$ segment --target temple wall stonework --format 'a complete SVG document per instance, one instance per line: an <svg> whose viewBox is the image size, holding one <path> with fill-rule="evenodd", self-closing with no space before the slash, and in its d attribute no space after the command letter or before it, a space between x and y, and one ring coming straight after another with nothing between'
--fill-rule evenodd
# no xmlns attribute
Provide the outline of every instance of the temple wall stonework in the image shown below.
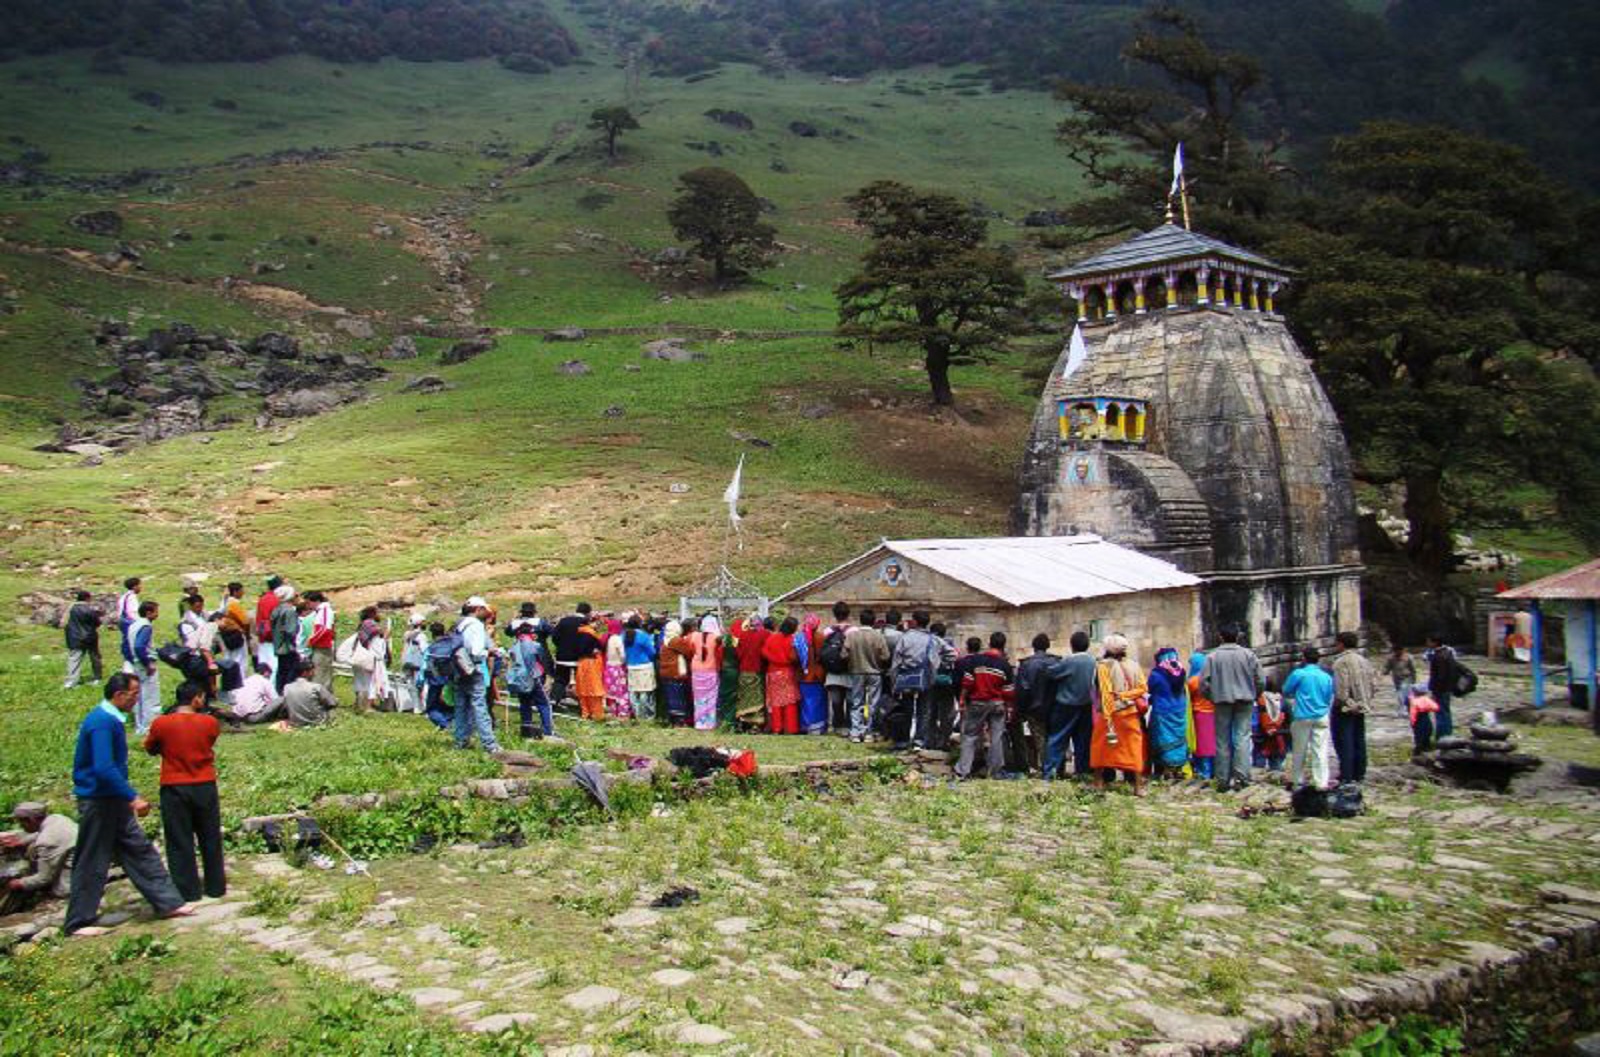
<svg viewBox="0 0 1600 1057"><path fill-rule="evenodd" d="M1280 317L1226 306L1161 309L1082 327L1088 356L1066 379L1067 350L1056 364L1040 400L1024 457L1012 531L1024 535L1057 535L1086 530L1168 560L1209 580L1203 608L1207 642L1223 622L1241 622L1256 645L1328 644L1337 631L1359 626L1359 549L1348 451L1332 405ZM1103 395L1143 403L1142 437L1123 440L1066 437L1061 404Z"/></svg>

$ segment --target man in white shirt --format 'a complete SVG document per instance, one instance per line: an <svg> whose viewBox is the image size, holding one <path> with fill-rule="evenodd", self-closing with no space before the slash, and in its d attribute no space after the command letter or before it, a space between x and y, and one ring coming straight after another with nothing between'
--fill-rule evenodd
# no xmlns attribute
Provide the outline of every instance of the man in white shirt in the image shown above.
<svg viewBox="0 0 1600 1057"><path fill-rule="evenodd" d="M235 691L233 705L223 714L236 720L251 724L265 723L280 717L283 710L283 702L274 685L271 668L263 664L258 664L254 672L245 679L239 689Z"/></svg>
<svg viewBox="0 0 1600 1057"><path fill-rule="evenodd" d="M475 728L480 746L491 754L498 752L499 748L492 729L487 702L488 670L488 633L484 622L489 606L483 597L473 596L463 606L461 619L456 628L462 639L464 650L472 666L472 672L459 674L456 681L456 701L454 739L458 748L466 748Z"/></svg>

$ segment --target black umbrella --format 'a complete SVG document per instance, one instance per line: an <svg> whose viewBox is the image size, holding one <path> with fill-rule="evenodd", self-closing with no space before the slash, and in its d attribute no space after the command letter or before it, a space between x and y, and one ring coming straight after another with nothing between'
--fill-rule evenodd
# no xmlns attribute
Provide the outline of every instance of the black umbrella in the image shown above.
<svg viewBox="0 0 1600 1057"><path fill-rule="evenodd" d="M576 762L570 773L574 784L586 791L607 814L614 819L615 815L611 808L600 763L583 762L574 750Z"/></svg>

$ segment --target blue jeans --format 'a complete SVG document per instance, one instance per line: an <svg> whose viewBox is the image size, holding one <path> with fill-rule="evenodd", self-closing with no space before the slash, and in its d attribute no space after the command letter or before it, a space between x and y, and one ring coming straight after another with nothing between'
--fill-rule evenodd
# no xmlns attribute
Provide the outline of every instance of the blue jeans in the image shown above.
<svg viewBox="0 0 1600 1057"><path fill-rule="evenodd" d="M1247 783L1251 780L1252 747L1251 726L1255 704L1250 701L1216 702L1214 706L1216 752L1214 770L1216 781L1223 782L1237 780Z"/></svg>
<svg viewBox="0 0 1600 1057"><path fill-rule="evenodd" d="M1454 727L1451 705L1452 697L1450 693L1441 692L1433 695L1439 706L1439 710L1435 718L1435 733L1437 738L1444 738L1452 736Z"/></svg>
<svg viewBox="0 0 1600 1057"><path fill-rule="evenodd" d="M523 736L528 737L533 728L532 721L533 709L537 708L540 719L540 730L542 737L554 734L552 707L542 685L535 682L531 690L517 694L519 704L520 720Z"/></svg>
<svg viewBox="0 0 1600 1057"><path fill-rule="evenodd" d="M425 687L425 712L426 718L441 730L449 730L452 724L450 711L446 708L443 698L444 684L436 684L428 683Z"/></svg>
<svg viewBox="0 0 1600 1057"><path fill-rule="evenodd" d="M459 748L466 748L475 730L481 749L491 753L500 751L493 732L487 702L487 679L482 671L471 677L456 681L456 706L453 732L455 743Z"/></svg>
<svg viewBox="0 0 1600 1057"><path fill-rule="evenodd" d="M1089 774L1089 753L1092 730L1091 705L1065 705L1053 701L1048 719L1048 733L1042 769L1045 780L1053 779L1064 772L1067 748L1071 746L1073 758L1073 772L1078 775Z"/></svg>

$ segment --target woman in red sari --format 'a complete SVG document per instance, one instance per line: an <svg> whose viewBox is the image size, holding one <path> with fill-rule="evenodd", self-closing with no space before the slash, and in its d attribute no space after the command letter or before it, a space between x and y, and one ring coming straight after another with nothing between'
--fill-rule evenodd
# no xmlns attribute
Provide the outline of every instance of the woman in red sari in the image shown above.
<svg viewBox="0 0 1600 1057"><path fill-rule="evenodd" d="M766 704L769 733L777 734L798 734L800 697L799 680L799 660L794 641L798 623L793 617L786 617L775 634L767 635L762 645L762 656L766 664Z"/></svg>

